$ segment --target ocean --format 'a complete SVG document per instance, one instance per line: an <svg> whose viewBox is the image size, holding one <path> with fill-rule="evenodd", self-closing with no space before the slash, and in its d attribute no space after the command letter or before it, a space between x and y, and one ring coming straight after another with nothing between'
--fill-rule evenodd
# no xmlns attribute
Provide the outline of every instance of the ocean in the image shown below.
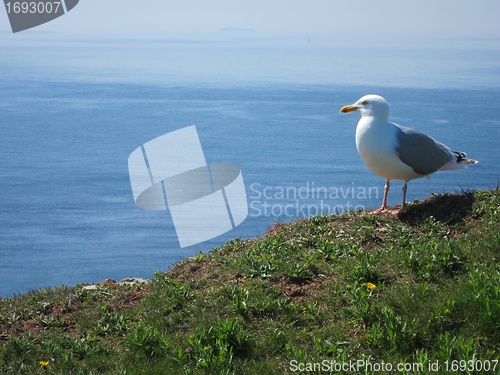
<svg viewBox="0 0 500 375"><path fill-rule="evenodd" d="M500 50L491 44L453 42L439 46L364 48L339 46L302 39L219 42L152 40L60 40L45 36L30 36L21 40L3 36L0 45L0 124L1 128L0 177L0 296L7 297L39 288L133 277L151 278L155 272L167 271L177 260L216 248L232 238L250 238L263 235L271 225L323 213L341 213L351 209L378 209L382 199L384 181L365 167L356 151L354 135L358 114L339 114L339 108L369 93L381 94L391 103L391 120L424 132L480 161L466 170L440 172L428 178L409 182L407 201L420 200L434 193L493 188L499 184L500 86ZM136 208L130 184L127 160L132 151L153 138L195 124L207 162L233 163L241 168L248 202L248 217L241 225L214 239L181 249L169 211L147 211ZM389 205L400 204L402 182L392 183Z"/></svg>

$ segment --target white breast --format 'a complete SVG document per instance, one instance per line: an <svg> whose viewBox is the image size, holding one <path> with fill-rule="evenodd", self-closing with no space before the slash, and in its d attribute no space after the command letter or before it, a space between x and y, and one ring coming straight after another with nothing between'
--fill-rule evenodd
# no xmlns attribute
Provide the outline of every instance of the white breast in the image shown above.
<svg viewBox="0 0 500 375"><path fill-rule="evenodd" d="M414 172L412 168L407 165L400 160L396 150L397 143L395 126L389 123L378 123L371 117L362 117L358 123L356 130L356 146L363 162L375 173L383 178L407 181L424 176Z"/></svg>

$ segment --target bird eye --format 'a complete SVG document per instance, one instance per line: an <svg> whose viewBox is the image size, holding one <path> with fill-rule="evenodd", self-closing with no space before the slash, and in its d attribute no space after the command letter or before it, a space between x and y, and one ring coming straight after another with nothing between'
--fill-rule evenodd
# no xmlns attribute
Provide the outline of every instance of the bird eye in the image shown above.
<svg viewBox="0 0 500 375"><path fill-rule="evenodd" d="M366 100L361 103L363 105L367 105L368 103L368 101Z"/></svg>

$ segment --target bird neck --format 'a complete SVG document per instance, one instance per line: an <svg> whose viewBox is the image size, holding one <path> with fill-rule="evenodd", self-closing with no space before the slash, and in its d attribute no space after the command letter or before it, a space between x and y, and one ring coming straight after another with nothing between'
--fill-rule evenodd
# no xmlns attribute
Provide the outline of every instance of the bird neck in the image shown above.
<svg viewBox="0 0 500 375"><path fill-rule="evenodd" d="M380 118L380 116L375 117L371 116L363 116L358 123L358 126L367 127L365 128L377 127L381 127L387 124L388 120L388 118Z"/></svg>

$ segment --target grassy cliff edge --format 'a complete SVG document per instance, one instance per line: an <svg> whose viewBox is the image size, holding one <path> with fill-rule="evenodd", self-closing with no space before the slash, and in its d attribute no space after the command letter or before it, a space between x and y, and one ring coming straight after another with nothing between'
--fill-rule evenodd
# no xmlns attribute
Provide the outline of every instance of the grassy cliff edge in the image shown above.
<svg viewBox="0 0 500 375"><path fill-rule="evenodd" d="M410 205L407 212L399 217L353 212L343 215L322 216L276 225L261 238L243 241L236 239L210 252L183 260L166 273L156 273L150 283L133 286L106 284L89 291L82 285L40 290L0 301L0 373L13 374L267 374L312 372L323 373L397 374L435 373L500 374L500 191L465 192L459 195L438 195Z"/></svg>

